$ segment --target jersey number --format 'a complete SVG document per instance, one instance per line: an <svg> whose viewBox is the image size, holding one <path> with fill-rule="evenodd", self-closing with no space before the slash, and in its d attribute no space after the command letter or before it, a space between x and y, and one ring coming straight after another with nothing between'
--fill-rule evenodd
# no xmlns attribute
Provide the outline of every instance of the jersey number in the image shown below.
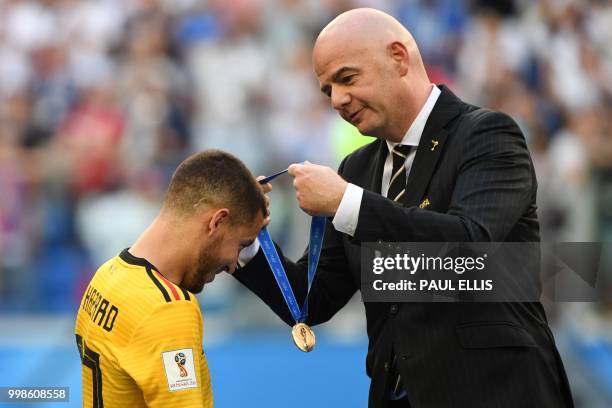
<svg viewBox="0 0 612 408"><path fill-rule="evenodd" d="M83 364L92 370L93 400L93 408L103 408L102 387L102 376L99 358L99 354L88 348L80 335L76 334L76 341L82 363Z"/></svg>

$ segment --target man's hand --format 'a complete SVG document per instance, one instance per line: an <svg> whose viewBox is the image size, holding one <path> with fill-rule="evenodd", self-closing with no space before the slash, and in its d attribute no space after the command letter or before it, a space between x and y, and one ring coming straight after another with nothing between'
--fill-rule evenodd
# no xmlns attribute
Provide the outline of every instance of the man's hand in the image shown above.
<svg viewBox="0 0 612 408"><path fill-rule="evenodd" d="M260 184L261 189L262 187L263 192L265 195L266 202L267 212L262 228L266 226L270 223L270 210L269 212L270 199L268 195L269 192L272 191L272 185L271 183L267 183L265 184ZM259 176L258 178L257 176L257 181L264 179L267 176Z"/></svg>
<svg viewBox="0 0 612 408"><path fill-rule="evenodd" d="M339 206L348 183L344 180L331 168L306 162L302 164L292 164L289 168L288 172L294 179L293 185L296 191L296 197L299 203L301 209L310 215L334 216Z"/></svg>

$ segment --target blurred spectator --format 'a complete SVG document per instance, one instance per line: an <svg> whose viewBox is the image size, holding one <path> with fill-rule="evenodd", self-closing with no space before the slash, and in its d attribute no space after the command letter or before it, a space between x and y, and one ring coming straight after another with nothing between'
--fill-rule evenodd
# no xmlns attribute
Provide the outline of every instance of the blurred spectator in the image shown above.
<svg viewBox="0 0 612 408"><path fill-rule="evenodd" d="M165 187L163 177L160 172L151 169L146 171L135 171L126 176L127 180L126 185L113 191L89 197L80 201L76 210L77 231L92 259L93 265L100 265L117 254L117 248L125 248L130 246L144 229L150 224L159 211L163 191Z"/></svg>
<svg viewBox="0 0 612 408"><path fill-rule="evenodd" d="M189 136L187 131L191 96L188 80L185 72L169 55L169 40L167 36L168 24L165 16L151 13L136 16L128 21L128 30L125 41L125 57L118 71L119 104L126 115L126 127L122 144L122 162L124 166L132 168L146 168L154 159L162 144L163 129L169 120L180 121L175 128L183 146L187 146Z"/></svg>
<svg viewBox="0 0 612 408"><path fill-rule="evenodd" d="M28 170L26 153L20 145L18 129L9 123L0 123L0 284L0 309L6 307L16 293L23 293L30 302L33 298L32 293L28 290L28 286L33 278L27 268L32 249L30 231L32 226L29 222L30 190L30 175Z"/></svg>
<svg viewBox="0 0 612 408"><path fill-rule="evenodd" d="M265 116L267 105L264 88L272 79L267 76L273 60L262 40L262 21L263 15L262 2L258 0L241 0L229 2L216 1L212 4L213 12L221 27L219 37L212 41L204 41L192 45L188 52L188 62L195 82L194 95L198 111L194 121L193 147L197 150L214 147L231 152L239 157L256 172L263 172L269 145L262 128L262 120Z"/></svg>
<svg viewBox="0 0 612 408"><path fill-rule="evenodd" d="M124 122L123 116L114 102L113 88L104 83L82 91L82 98L59 126L58 133L54 136L53 145L56 153L60 156L65 168L60 177L68 183L71 191L77 198L92 192L103 191L112 187L117 181L120 170L117 166L118 160L118 146L123 136Z"/></svg>

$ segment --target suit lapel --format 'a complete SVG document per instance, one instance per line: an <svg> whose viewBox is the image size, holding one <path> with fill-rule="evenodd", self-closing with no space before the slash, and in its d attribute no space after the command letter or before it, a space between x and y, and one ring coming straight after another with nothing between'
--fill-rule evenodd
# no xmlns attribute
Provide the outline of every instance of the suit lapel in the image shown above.
<svg viewBox="0 0 612 408"><path fill-rule="evenodd" d="M361 172L365 175L368 175L369 179L364 182L363 186L364 188L373 192L381 193L382 177L384 169L384 164L388 153L388 149L384 140L377 139L378 147L376 154L374 158L369 165L370 167L367 172Z"/></svg>
<svg viewBox="0 0 612 408"><path fill-rule="evenodd" d="M448 122L461 113L465 104L450 91L444 85L440 86L441 93L426 123L407 182L406 193L402 201L405 206L410 207L418 205L421 201L444 149L448 135L448 131L444 128Z"/></svg>
<svg viewBox="0 0 612 408"><path fill-rule="evenodd" d="M421 201L443 150L448 132L442 128L433 133L428 133L424 132L421 138L413 164L407 181L406 192L402 201L405 206L409 207L418 205Z"/></svg>

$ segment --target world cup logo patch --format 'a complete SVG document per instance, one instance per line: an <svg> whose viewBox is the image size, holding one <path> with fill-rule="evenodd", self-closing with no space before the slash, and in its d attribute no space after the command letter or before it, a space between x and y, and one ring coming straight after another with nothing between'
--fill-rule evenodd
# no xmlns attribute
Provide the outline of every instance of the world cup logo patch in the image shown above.
<svg viewBox="0 0 612 408"><path fill-rule="evenodd" d="M178 352L180 353L176 353L174 359L180 371L180 377L184 377L188 376L188 372L185 368L186 361L186 357L184 353L182 352Z"/></svg>
<svg viewBox="0 0 612 408"><path fill-rule="evenodd" d="M194 357L192 348L184 348L182 349L169 350L161 353L163 367L168 383L168 391L174 392L198 387L196 364L197 361Z"/></svg>

